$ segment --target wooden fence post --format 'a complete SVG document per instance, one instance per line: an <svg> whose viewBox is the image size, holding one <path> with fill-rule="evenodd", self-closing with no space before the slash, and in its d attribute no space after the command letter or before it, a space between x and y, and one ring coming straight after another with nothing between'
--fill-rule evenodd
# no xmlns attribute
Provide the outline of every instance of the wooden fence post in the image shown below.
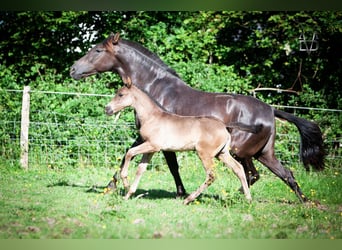
<svg viewBox="0 0 342 250"><path fill-rule="evenodd" d="M22 167L26 170L28 169L28 160L29 140L29 120L30 100L30 87L28 86L24 86L22 101L21 122L20 144L21 153L20 158L20 163Z"/></svg>

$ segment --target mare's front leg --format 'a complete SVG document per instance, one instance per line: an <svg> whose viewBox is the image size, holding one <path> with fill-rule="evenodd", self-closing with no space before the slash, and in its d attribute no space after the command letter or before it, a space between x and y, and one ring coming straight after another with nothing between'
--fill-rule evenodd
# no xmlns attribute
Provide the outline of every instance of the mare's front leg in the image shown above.
<svg viewBox="0 0 342 250"><path fill-rule="evenodd" d="M120 171L116 171L113 176L112 180L108 183L107 188L108 192L116 190L117 186L116 183L117 183L119 178L119 174L117 173L121 172L122 169L125 163L125 158L127 153L129 149L137 146L144 142L143 141L141 137L140 138L140 134L137 139L135 141L131 146L130 148L126 150L126 152L121 162L120 167Z"/></svg>
<svg viewBox="0 0 342 250"><path fill-rule="evenodd" d="M174 179L176 186L177 197L182 197L186 195L186 192L182 182L181 178L179 174L179 166L177 161L176 154L175 152L167 151L163 151L163 153L170 171Z"/></svg>
<svg viewBox="0 0 342 250"><path fill-rule="evenodd" d="M129 149L125 156L125 161L120 173L121 178L126 191L128 192L129 190L128 174L128 170L129 164L132 158L137 155L140 154L153 153L157 151L159 151L153 147L149 142L145 142L135 147Z"/></svg>
<svg viewBox="0 0 342 250"><path fill-rule="evenodd" d="M125 199L129 199L133 193L134 194L136 192L137 188L143 173L146 171L147 166L151 159L153 155L153 153L146 153L148 154L144 154L138 166L135 179L129 189L125 197Z"/></svg>

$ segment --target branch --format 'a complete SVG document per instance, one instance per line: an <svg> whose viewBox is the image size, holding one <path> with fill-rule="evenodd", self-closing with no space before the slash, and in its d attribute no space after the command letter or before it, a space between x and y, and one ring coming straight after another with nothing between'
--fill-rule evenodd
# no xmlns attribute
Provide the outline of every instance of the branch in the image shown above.
<svg viewBox="0 0 342 250"><path fill-rule="evenodd" d="M271 88L260 88L258 87L252 90L250 90L250 92L265 91L274 91L278 93L284 93L282 92L296 94L298 95L299 93L296 91L291 89L287 89Z"/></svg>

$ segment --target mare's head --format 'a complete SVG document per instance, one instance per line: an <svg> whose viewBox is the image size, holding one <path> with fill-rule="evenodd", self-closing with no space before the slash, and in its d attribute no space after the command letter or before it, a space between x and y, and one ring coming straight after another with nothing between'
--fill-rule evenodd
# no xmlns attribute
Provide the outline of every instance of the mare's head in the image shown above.
<svg viewBox="0 0 342 250"><path fill-rule="evenodd" d="M111 101L106 105L105 110L106 114L110 116L129 106L132 106L134 102L134 98L131 89L132 84L129 80L129 83L117 91L117 93Z"/></svg>
<svg viewBox="0 0 342 250"><path fill-rule="evenodd" d="M119 33L115 34L115 36L113 33L101 43L98 44L88 51L89 52L73 64L70 70L70 76L77 80L81 79L94 74L108 71L112 71L117 66L118 62L115 57L115 45L118 44L120 37Z"/></svg>

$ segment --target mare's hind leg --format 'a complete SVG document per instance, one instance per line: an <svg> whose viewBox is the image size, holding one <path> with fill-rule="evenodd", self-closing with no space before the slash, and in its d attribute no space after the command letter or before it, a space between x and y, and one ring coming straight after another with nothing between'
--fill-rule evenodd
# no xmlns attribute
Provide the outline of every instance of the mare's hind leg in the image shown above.
<svg viewBox="0 0 342 250"><path fill-rule="evenodd" d="M177 197L182 197L186 195L186 192L182 182L181 178L179 174L179 167L176 156L175 152L163 151L163 153L170 171L174 179L176 186L177 193Z"/></svg>
<svg viewBox="0 0 342 250"><path fill-rule="evenodd" d="M243 166L244 170L247 180L248 186L252 186L258 179L259 181L260 176L253 163L252 158L243 158L245 159L240 159L240 161Z"/></svg>
<svg viewBox="0 0 342 250"><path fill-rule="evenodd" d="M253 163L252 158L243 158L245 159L238 158L238 160L242 165L244 169L245 174L247 181L248 186L251 187L255 182L259 180L260 176ZM241 186L242 187L238 190L242 193L243 191L243 187Z"/></svg>
<svg viewBox="0 0 342 250"><path fill-rule="evenodd" d="M272 172L288 185L295 193L301 202L307 202L308 198L304 195L294 177L292 171L289 171L291 170L285 168L275 156L273 152L270 152L271 150L266 153L263 154L257 158L260 162L267 166Z"/></svg>
<svg viewBox="0 0 342 250"><path fill-rule="evenodd" d="M206 172L206 178L204 182L197 190L192 193L184 200L183 204L187 205L188 204L197 198L208 186L212 184L215 179L214 172L214 164L213 159L207 156L202 156L204 155L199 154L199 156L202 162Z"/></svg>
<svg viewBox="0 0 342 250"><path fill-rule="evenodd" d="M242 166L238 161L233 158L227 149L224 149L218 156L219 159L227 165L227 167L229 167L233 170L234 174L238 177L241 183L243 191L247 200L250 201L252 200L249 188L247 183L246 176L244 170Z"/></svg>
<svg viewBox="0 0 342 250"><path fill-rule="evenodd" d="M153 155L153 153L147 153L149 154L144 154L138 166L135 179L129 189L125 197L125 199L129 199L131 195L135 193L141 178L143 173L146 171L147 166L151 159Z"/></svg>

